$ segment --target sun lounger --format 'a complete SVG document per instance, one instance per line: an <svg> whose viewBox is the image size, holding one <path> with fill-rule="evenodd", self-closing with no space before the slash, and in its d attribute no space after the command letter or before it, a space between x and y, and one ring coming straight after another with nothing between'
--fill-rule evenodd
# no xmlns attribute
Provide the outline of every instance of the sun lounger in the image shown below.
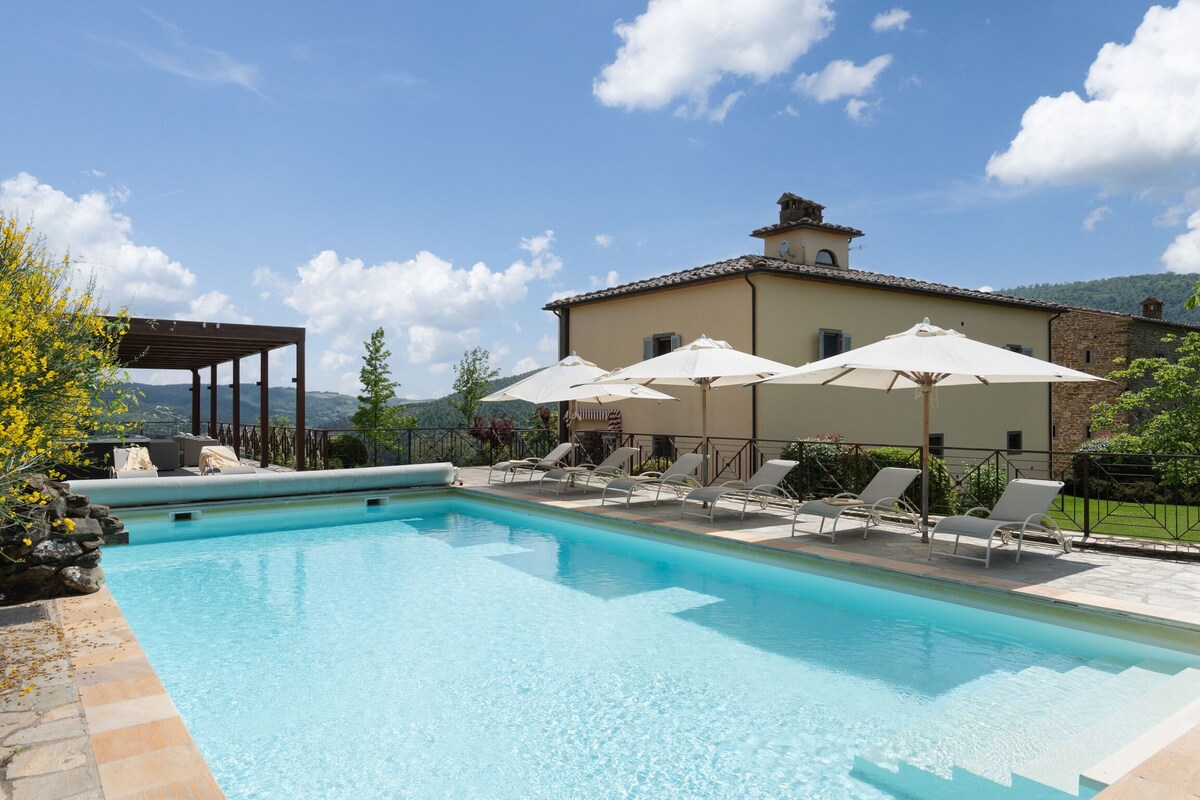
<svg viewBox="0 0 1200 800"><path fill-rule="evenodd" d="M219 445L202 447L199 455L198 464L202 475L217 475L254 474L258 471L251 465L244 464L230 447Z"/></svg>
<svg viewBox="0 0 1200 800"><path fill-rule="evenodd" d="M993 541L998 533L1006 544L1013 533L1017 534L1016 562L1019 563L1023 538L1026 531L1049 533L1057 537L1064 553L1069 552L1070 546L1058 525L1046 515L1064 484L1058 481L1018 479L1009 483L995 506L986 517L969 516L975 511L988 511L984 506L972 508L964 515L947 517L939 521L931 531L929 537L929 559L933 557L934 542L938 534L954 536L954 549L944 555L983 562L986 568L990 567L990 557ZM985 540L985 556L981 558L957 553L959 541L963 536Z"/></svg>
<svg viewBox="0 0 1200 800"><path fill-rule="evenodd" d="M113 451L113 476L119 479L158 477L158 472L147 451L144 447L132 445L128 447L116 447Z"/></svg>
<svg viewBox="0 0 1200 800"><path fill-rule="evenodd" d="M544 488L554 488L560 495L563 488L569 486L579 486L586 490L594 479L599 482L606 482L611 479L628 475L631 460L640 450L635 447L621 447L616 449L598 465L592 464L585 464L573 467L554 468L544 473L539 483L539 492Z"/></svg>
<svg viewBox="0 0 1200 800"><path fill-rule="evenodd" d="M627 507L635 492L645 492L654 491L654 504L657 504L663 490L667 488L681 496L689 489L698 485L695 475L704 461L704 455L696 453L690 453L679 457L668 469L662 472L651 471L635 476L613 478L606 484L602 496L602 505L607 502L610 491L614 497L614 502L618 502L622 496Z"/></svg>
<svg viewBox="0 0 1200 800"><path fill-rule="evenodd" d="M878 471L861 493L842 493L833 497L808 501L795 508L791 534L795 537L797 520L802 515L818 516L822 519L817 534L829 537L835 544L837 524L844 513L855 518L865 518L866 522L862 537L866 539L871 526L880 522L884 516L909 524L919 532L920 512L902 496L916 477L920 475L920 470L912 468L887 467ZM831 530L826 533L823 528L827 520L833 520Z"/></svg>
<svg viewBox="0 0 1200 800"><path fill-rule="evenodd" d="M703 487L692 490L682 501L681 516L707 516L712 522L717 503L722 500L742 503L741 518L744 519L747 507L752 502L758 503L764 508L769 504L784 504L789 510L795 506L796 498L781 483L799 462L790 460L773 459L767 461L746 481L733 480L718 486ZM700 511L688 511L689 502L700 504Z"/></svg>
<svg viewBox="0 0 1200 800"><path fill-rule="evenodd" d="M535 474L557 468L567 467L566 459L572 452L576 445L570 442L559 444L545 458L516 459L503 461L493 465L489 471L488 482L493 482L493 477L496 473L500 473L500 483L515 480L516 475L525 473L530 481Z"/></svg>

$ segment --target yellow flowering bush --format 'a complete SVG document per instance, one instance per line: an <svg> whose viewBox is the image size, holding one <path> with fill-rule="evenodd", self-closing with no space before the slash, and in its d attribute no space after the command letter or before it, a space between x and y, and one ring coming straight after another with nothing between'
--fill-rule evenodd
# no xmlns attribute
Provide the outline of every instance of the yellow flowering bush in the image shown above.
<svg viewBox="0 0 1200 800"><path fill-rule="evenodd" d="M23 475L57 464L80 464L82 443L107 417L126 411L125 374L116 359L116 348L127 327L124 313L110 320L94 298L92 283L80 289L71 286L72 269L68 257L55 261L29 227L0 213L0 366L0 492L7 494ZM2 506L17 502L46 502L41 498L7 497Z"/></svg>

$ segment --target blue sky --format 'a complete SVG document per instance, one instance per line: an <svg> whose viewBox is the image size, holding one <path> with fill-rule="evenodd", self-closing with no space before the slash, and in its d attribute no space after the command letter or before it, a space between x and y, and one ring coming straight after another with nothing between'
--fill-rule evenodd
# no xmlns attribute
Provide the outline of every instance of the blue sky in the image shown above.
<svg viewBox="0 0 1200 800"><path fill-rule="evenodd" d="M827 221L862 228L852 266L976 289L1200 267L1200 0L1163 5L1121 1L867 2L863 0L671 0L564 3L53 3L10 8L0 37L6 120L0 128L0 209L32 222L55 252L70 251L80 269L93 273L107 301L139 315L307 326L309 387L353 392L365 338L383 325L403 395L442 395L464 349L482 344L505 374L554 361L554 317L539 309L552 296L630 281L762 250L749 231L777 220L776 198L788 190L825 204ZM290 354L279 359L272 384L290 377ZM164 383L186 375L141 375Z"/></svg>

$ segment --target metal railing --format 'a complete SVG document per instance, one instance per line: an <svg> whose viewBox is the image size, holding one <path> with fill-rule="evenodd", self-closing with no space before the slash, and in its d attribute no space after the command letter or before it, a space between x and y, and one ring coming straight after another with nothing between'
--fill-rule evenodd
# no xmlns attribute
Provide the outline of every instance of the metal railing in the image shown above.
<svg viewBox="0 0 1200 800"><path fill-rule="evenodd" d="M1119 536L1200 544L1200 455L1088 453L946 447L935 450L930 473L930 512L935 515L957 514L977 506L991 508L1009 481L1018 478L1062 480L1065 485L1051 512L1062 528L1089 536ZM498 428L411 428L368 432L356 430L305 430L303 444L310 469L449 461L458 466L486 465L510 458L542 457L558 443L553 430ZM920 446L852 443L830 439L798 441L709 437L709 483L746 479L769 458L787 458L800 462L787 478L788 488L801 498L822 497L848 491L858 493L883 466L919 466ZM619 446L637 447L634 470L663 469L681 454L700 451L701 437L587 430L577 433L578 459L597 463ZM257 459L262 457L262 431L260 426L219 423L216 437L224 444L235 446L243 457ZM296 428L272 426L269 430L269 459L273 464L295 465ZM147 423L143 430L148 436L166 435L169 423ZM914 482L905 499L919 505L919 482Z"/></svg>

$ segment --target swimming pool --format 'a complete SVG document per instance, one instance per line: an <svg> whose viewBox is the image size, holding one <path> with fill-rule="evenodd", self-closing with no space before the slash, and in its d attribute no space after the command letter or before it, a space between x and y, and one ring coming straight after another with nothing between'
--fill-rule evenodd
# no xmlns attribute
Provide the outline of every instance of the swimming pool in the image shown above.
<svg viewBox="0 0 1200 800"><path fill-rule="evenodd" d="M1196 655L601 528L459 498L365 506L359 501L298 511L215 509L169 525L125 515L134 545L104 551L109 586L222 787L230 797L728 798L889 798L888 787L920 797L986 797L986 779L1007 795L1012 771L1066 788L1108 748L1113 750L1199 691Z"/></svg>

